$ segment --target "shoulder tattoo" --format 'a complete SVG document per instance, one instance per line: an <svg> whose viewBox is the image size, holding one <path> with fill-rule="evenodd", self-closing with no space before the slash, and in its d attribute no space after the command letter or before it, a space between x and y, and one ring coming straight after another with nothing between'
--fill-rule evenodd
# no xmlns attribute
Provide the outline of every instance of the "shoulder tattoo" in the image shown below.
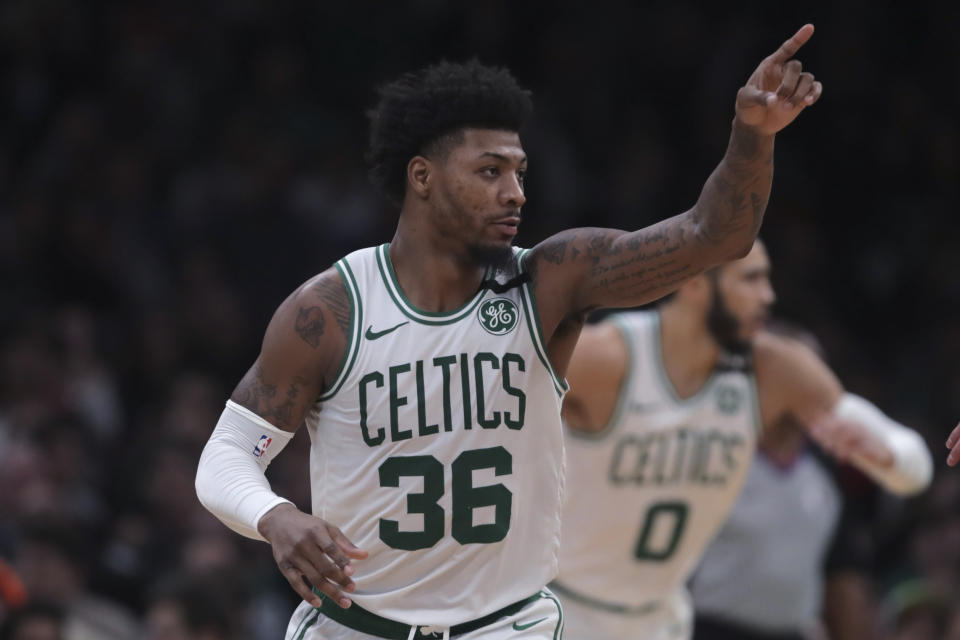
<svg viewBox="0 0 960 640"><path fill-rule="evenodd" d="M310 300L321 304L315 305L301 305L298 309L294 324L294 328L297 334L306 344L315 349L319 346L322 337L328 329L328 319L332 319L335 324L344 336L348 335L350 330L350 304L344 285L336 278L332 276L323 276L310 286Z"/></svg>

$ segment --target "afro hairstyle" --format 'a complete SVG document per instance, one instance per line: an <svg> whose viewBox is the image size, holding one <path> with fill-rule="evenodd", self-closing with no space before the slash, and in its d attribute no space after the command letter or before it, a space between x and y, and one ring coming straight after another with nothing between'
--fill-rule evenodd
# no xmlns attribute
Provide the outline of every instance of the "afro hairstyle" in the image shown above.
<svg viewBox="0 0 960 640"><path fill-rule="evenodd" d="M519 132L533 111L531 93L520 87L513 75L506 69L487 66L474 59L464 63L441 62L402 76L378 90L379 102L368 114L371 122L369 151L367 155L372 183L394 204L401 205L406 189L406 167L412 157L438 151L436 145L446 137L468 128L484 128Z"/></svg>

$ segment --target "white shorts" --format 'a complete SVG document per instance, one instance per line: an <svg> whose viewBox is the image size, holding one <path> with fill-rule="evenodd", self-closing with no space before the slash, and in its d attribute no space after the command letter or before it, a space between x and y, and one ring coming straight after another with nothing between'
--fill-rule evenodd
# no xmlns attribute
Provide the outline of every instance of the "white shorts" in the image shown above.
<svg viewBox="0 0 960 640"><path fill-rule="evenodd" d="M560 593L564 614L565 640L689 640L692 636L693 612L689 596L684 589L662 600L653 609L619 612L600 608Z"/></svg>
<svg viewBox="0 0 960 640"><path fill-rule="evenodd" d="M456 640L559 640L563 637L564 615L559 601L553 593L545 588L539 592L539 596L515 613L498 619L483 627L452 637ZM349 628L329 618L306 602L301 602L292 616L285 635L285 640L381 640L380 637ZM417 633L414 637L418 639L431 638L438 640L445 637L442 629L428 628L433 633Z"/></svg>

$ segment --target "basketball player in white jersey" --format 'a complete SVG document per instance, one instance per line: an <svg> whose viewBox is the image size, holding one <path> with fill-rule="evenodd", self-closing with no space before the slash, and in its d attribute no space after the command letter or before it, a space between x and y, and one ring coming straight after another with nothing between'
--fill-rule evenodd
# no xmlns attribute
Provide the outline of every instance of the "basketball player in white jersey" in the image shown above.
<svg viewBox="0 0 960 640"><path fill-rule="evenodd" d="M517 134L531 109L530 98L508 72L479 65L443 63L403 77L382 89L380 102L373 112L370 156L374 180L400 207L398 225L390 243L354 252L295 290L276 312L267 329L259 357L235 390L200 459L196 483L200 501L226 524L247 537L269 541L279 569L304 601L291 619L286 638L293 640L433 637L557 639L563 629L559 604L544 586L556 573L563 477L563 451L560 409L566 366L587 312L598 307L637 305L658 298L705 269L749 251L761 221L771 186L774 135L821 95L821 86L791 57L813 33L807 24L762 63L738 93L729 147L692 209L643 230L576 229L557 234L527 252L510 247L521 219L527 159ZM312 514L305 514L271 491L263 470L302 423L311 437Z"/></svg>
<svg viewBox="0 0 960 640"><path fill-rule="evenodd" d="M769 278L770 266L763 244L757 241L748 256L691 279L656 310L619 313L599 324L584 328L566 372L571 387L562 409L567 429L568 472L559 575L551 587L563 602L568 640L668 640L690 638L692 610L684 585L708 543L728 515L741 488L761 430L788 417L806 427L818 441L839 458L850 460L889 490L903 495L918 492L929 484L933 465L923 440L914 432L892 421L866 400L845 392L834 375L809 347L797 341L762 331L774 295Z"/></svg>

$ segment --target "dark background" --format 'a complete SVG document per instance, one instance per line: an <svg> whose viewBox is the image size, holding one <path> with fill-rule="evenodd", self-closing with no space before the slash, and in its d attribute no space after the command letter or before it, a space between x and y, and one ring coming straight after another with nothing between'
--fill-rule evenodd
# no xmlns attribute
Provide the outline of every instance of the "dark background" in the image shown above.
<svg viewBox="0 0 960 640"><path fill-rule="evenodd" d="M298 284L353 249L391 239L397 213L377 197L365 176L366 110L375 102L375 86L431 61L471 57L509 67L534 94L536 114L523 138L530 160L525 220L517 243L529 247L555 231L581 225L637 228L689 208L726 145L735 93L762 58L807 21L818 30L797 58L824 83L824 97L777 138L775 186L761 233L773 258L778 314L812 330L844 384L927 436L936 460L938 480L928 495L905 503L864 491L864 509L876 535L877 553L870 569L881 624L885 596L904 579L920 578L950 611L960 575L960 484L943 463L943 440L960 415L960 268L958 87L960 83L960 3L783 3L700 6L692 2L516 3L311 3L252 0L147 3L8 0L0 4L0 556L22 577L33 600L56 600L70 611L120 606L141 621L154 602L198 576L217 575L208 612L224 597L234 628L227 637L274 638L293 608L293 595L273 566L267 547L232 535L197 505L192 485L196 459L230 391L255 358L271 312ZM278 491L308 505L303 434L270 472ZM7 594L0 620L24 600Z"/></svg>

